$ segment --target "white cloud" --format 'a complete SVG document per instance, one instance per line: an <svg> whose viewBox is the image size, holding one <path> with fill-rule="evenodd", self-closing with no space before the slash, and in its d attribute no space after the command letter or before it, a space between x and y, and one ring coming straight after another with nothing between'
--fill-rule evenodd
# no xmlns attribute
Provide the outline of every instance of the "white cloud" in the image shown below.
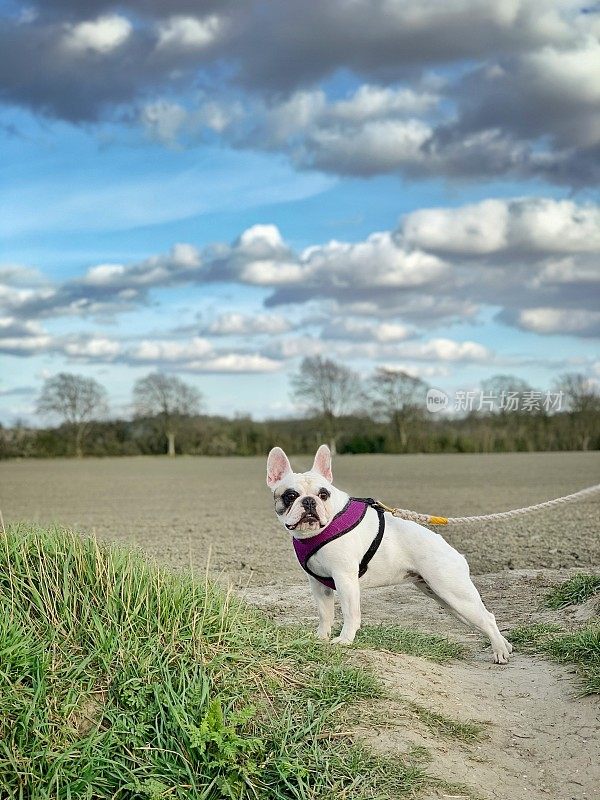
<svg viewBox="0 0 600 800"><path fill-rule="evenodd" d="M458 341L446 338L437 338L421 341L407 341L381 338L381 326L358 320L357 325L349 324L344 326L341 322L324 328L320 338L303 335L274 339L262 347L261 353L271 358L287 360L317 355L324 355L330 358L345 360L365 359L379 363L405 364L410 361L430 363L430 367L412 366L412 370L424 374L430 369L431 374L441 374L449 363L491 363L496 358L491 350L475 341Z"/></svg>
<svg viewBox="0 0 600 800"><path fill-rule="evenodd" d="M452 209L445 208L433 209L424 209L410 213L405 217L402 228L406 240L411 244L430 250L482 254L491 253L506 246L506 223L508 214L505 202L500 200L487 200L480 203Z"/></svg>
<svg viewBox="0 0 600 800"><path fill-rule="evenodd" d="M222 28L222 22L215 14L201 19L190 16L174 16L165 21L160 23L157 30L158 36L157 48L161 49L172 48L186 50L201 50L205 48L216 40Z"/></svg>
<svg viewBox="0 0 600 800"><path fill-rule="evenodd" d="M436 105L439 100L439 95L431 91L419 91L408 87L394 88L363 84L350 97L332 103L327 110L327 115L334 119L352 122L360 122L371 119L384 118L394 115L408 115L421 114L429 110Z"/></svg>
<svg viewBox="0 0 600 800"><path fill-rule="evenodd" d="M511 249L518 249L545 253L586 252L600 251L600 206L589 204L577 204L573 201L542 198L525 198L512 200L488 200L455 208L424 209L411 213L404 219L402 230L407 241L415 246L434 251L471 255L485 255Z"/></svg>
<svg viewBox="0 0 600 800"><path fill-rule="evenodd" d="M572 308L583 314L593 314L600 280L600 206L545 198L520 198L512 200L493 199L456 208L426 209L408 214L397 230L377 232L357 242L331 241L295 252L274 224L256 224L244 231L232 244L219 243L201 248L180 242L169 251L130 265L105 263L91 266L83 276L57 285L31 289L0 283L0 314L21 321L78 315L84 318L122 312L157 301L160 287L200 286L215 282L255 287L246 296L259 298L267 309L311 302L317 315L299 325L286 322L287 313L254 314L235 309L189 331L205 336L276 337L291 330L313 331L320 327L325 340L387 344L402 343L414 336L412 328L432 328L455 320L476 319L478 310L497 307L499 320L513 326L551 333L558 324L545 310L564 311L564 330L574 335L591 336L596 329L592 317L566 319ZM149 339L117 356L137 358L144 363L177 363L224 355L210 350L210 342L199 337L191 343ZM415 358L484 359L487 351L452 344L444 351L443 340L437 340L437 351L416 350ZM288 340L277 349L278 357L291 358L297 344ZM321 352L322 343L303 342L313 352Z"/></svg>
<svg viewBox="0 0 600 800"><path fill-rule="evenodd" d="M5 353L19 355L36 355L40 353L48 351L52 348L54 341L52 337L43 333L42 335L9 337L3 337L0 341L0 351Z"/></svg>
<svg viewBox="0 0 600 800"><path fill-rule="evenodd" d="M102 264L90 268L84 276L84 280L87 284L100 286L113 284L115 280L119 280L126 273L126 268L121 264Z"/></svg>
<svg viewBox="0 0 600 800"><path fill-rule="evenodd" d="M64 346L64 351L67 356L78 359L101 360L112 360L120 354L122 347L119 342L105 337L92 337L86 340L66 342Z"/></svg>
<svg viewBox="0 0 600 800"><path fill-rule="evenodd" d="M535 251L560 253L565 252L600 252L600 206L589 204L578 204L569 200L540 199L515 201L509 204L509 240L519 247L528 247Z"/></svg>
<svg viewBox="0 0 600 800"><path fill-rule="evenodd" d="M269 5L268 16L261 0L238 3L165 3L124 1L118 4L79 2L79 15L88 7L121 9L81 22L67 2L56 4L51 13L9 14L0 34L0 56L5 100L72 122L97 121L123 108L130 120L145 103L140 119L154 137L172 146L181 135L185 143L196 143L208 129L235 147L282 152L301 168L353 175L400 173L410 177L539 177L562 185L597 184L599 170L594 146L600 141L598 9L572 0L447 0L380 0L375 9L371 0L338 0L305 4L284 0ZM331 76L347 74L357 86L345 97L338 97ZM196 109L189 88L202 87Z"/></svg>
<svg viewBox="0 0 600 800"><path fill-rule="evenodd" d="M282 366L281 362L268 357L256 354L244 354L230 353L199 361L191 361L182 367L189 372L219 373L268 373L278 371Z"/></svg>
<svg viewBox="0 0 600 800"><path fill-rule="evenodd" d="M207 334L220 336L241 335L269 334L274 335L283 333L290 330L291 326L288 320L279 315L261 314L255 316L234 312L230 312L218 316L206 329Z"/></svg>
<svg viewBox="0 0 600 800"><path fill-rule="evenodd" d="M386 342L400 341L410 337L411 331L406 326L395 323L383 323L378 325L375 331L375 336L379 341Z"/></svg>
<svg viewBox="0 0 600 800"><path fill-rule="evenodd" d="M280 232L276 225L268 224L255 224L243 232L240 236L238 242L238 248L247 255L260 256L264 254L268 254L283 247L284 243Z"/></svg>
<svg viewBox="0 0 600 800"><path fill-rule="evenodd" d="M290 284L294 285L298 283L302 280L304 273L303 267L297 263L289 262L287 263L271 259L253 261L243 266L239 273L239 277L242 282L259 286L274 286Z"/></svg>
<svg viewBox="0 0 600 800"><path fill-rule="evenodd" d="M431 139L433 129L426 123L418 119L406 120L384 119L368 121L351 131L325 127L312 129L307 143L296 155L296 161L305 166L316 167L342 173L370 175L396 171L405 166L409 166L413 169L427 157L422 148Z"/></svg>
<svg viewBox="0 0 600 800"><path fill-rule="evenodd" d="M163 100L158 100L144 106L140 113L140 121L150 136L152 138L165 144L176 144L179 134L189 118L187 110L180 104Z"/></svg>
<svg viewBox="0 0 600 800"><path fill-rule="evenodd" d="M417 366L403 362L388 362L377 365L385 369L404 372L413 377L424 379L435 377L446 377L451 374L450 368L441 364L439 365L419 365Z"/></svg>
<svg viewBox="0 0 600 800"><path fill-rule="evenodd" d="M15 336L36 336L43 333L41 326L36 321L24 320L20 320L14 317L0 317L0 339Z"/></svg>
<svg viewBox="0 0 600 800"><path fill-rule="evenodd" d="M246 120L251 121L252 139L262 141L264 146L280 146L288 142L304 142L297 152L297 158L317 161L349 154L342 147L351 130L355 139L355 153L360 151L363 156L367 146L371 155L372 144L381 144L386 131L395 134L394 152L396 158L415 154L418 147L430 134L430 130L411 116L425 113L437 104L439 96L430 90L422 90L405 87L389 87L364 84L343 99L331 102L322 89L296 91L284 100L267 106L258 104L246 107ZM393 120L399 123L392 129L380 126ZM240 121L239 112L231 121ZM350 147L351 143L346 142L345 147ZM373 127L363 128L368 123ZM388 142L386 151L391 150ZM317 157L319 150L323 156Z"/></svg>
<svg viewBox="0 0 600 800"><path fill-rule="evenodd" d="M352 243L332 241L325 245L308 248L300 256L306 267L302 280L311 277L313 285L317 282L342 287L353 287L362 286L395 288L421 286L440 278L448 270L448 266L438 257L419 250L406 250L390 231L371 234L364 242Z"/></svg>
<svg viewBox="0 0 600 800"><path fill-rule="evenodd" d="M260 105L253 109L247 109L246 114L250 113L255 116L254 129L254 137L264 137L266 143L270 145L282 145L291 137L297 138L311 128L327 108L327 99L325 93L321 90L310 91L297 91L288 98L276 104L266 107Z"/></svg>
<svg viewBox="0 0 600 800"><path fill-rule="evenodd" d="M407 326L397 323L375 323L354 318L351 314L344 318L334 318L323 327L321 335L323 339L364 341L365 340L373 340L381 342L398 342L408 338L413 334Z"/></svg>
<svg viewBox="0 0 600 800"><path fill-rule="evenodd" d="M379 293L371 300L346 297L335 299L335 313L384 319L401 317L412 322L418 327L436 327L442 321L465 321L474 318L480 309L479 305L463 297L459 296L448 287L448 294L440 289L436 291L433 286L428 286L422 291L410 293L410 302L403 298L401 293L389 292Z"/></svg>
<svg viewBox="0 0 600 800"><path fill-rule="evenodd" d="M221 133L230 125L235 121L243 117L242 107L240 103L235 102L226 106L218 101L210 100L206 100L199 110L189 117L192 133L203 127L205 127L214 132Z"/></svg>
<svg viewBox="0 0 600 800"><path fill-rule="evenodd" d="M179 362L190 361L210 354L213 349L211 344L208 340L198 337L194 337L190 341L182 342L167 340L144 340L129 352L129 356L132 360L140 362Z"/></svg>
<svg viewBox="0 0 600 800"><path fill-rule="evenodd" d="M293 336L295 337L280 338L274 339L268 342L261 350L262 354L270 358L287 360L299 357L312 356L324 354L328 350L328 346L325 341L309 336Z"/></svg>
<svg viewBox="0 0 600 800"><path fill-rule="evenodd" d="M149 137L168 146L177 147L188 140L194 143L205 128L219 135L236 122L244 119L245 114L240 103L236 101L227 104L213 99L206 99L196 108L191 110L176 102L164 99L158 99L143 106L139 114L139 120Z"/></svg>
<svg viewBox="0 0 600 800"><path fill-rule="evenodd" d="M21 286L26 287L39 285L45 282L44 277L40 270L19 264L6 263L0 265L0 285L13 286Z"/></svg>
<svg viewBox="0 0 600 800"><path fill-rule="evenodd" d="M195 246L185 243L179 243L174 245L171 251L171 260L176 266L186 268L193 269L201 265L201 256L198 250Z"/></svg>
<svg viewBox="0 0 600 800"><path fill-rule="evenodd" d="M66 25L66 29L62 39L62 45L65 49L78 54L92 51L101 54L107 54L124 44L131 34L132 26L128 19L120 15L115 14L98 17L96 20Z"/></svg>
<svg viewBox="0 0 600 800"><path fill-rule="evenodd" d="M261 286L293 284L301 280L304 273L303 265L299 263L294 255L286 246L277 226L269 224L256 224L245 230L230 249L225 248L217 254L217 263L227 264L225 272L232 270L237 279L245 283ZM217 280L223 277L223 273L217 270L213 275Z"/></svg>
<svg viewBox="0 0 600 800"><path fill-rule="evenodd" d="M146 289L153 286L165 286L182 281L189 280L198 273L202 265L202 257L200 251L191 244L175 243L167 253L149 257L143 261L131 266L126 266L119 264L101 264L88 269L81 280L72 284L101 289L113 289L120 292L131 289Z"/></svg>
<svg viewBox="0 0 600 800"><path fill-rule="evenodd" d="M541 334L555 334L589 336L600 335L600 311L593 311L581 309L535 308L531 308L521 311L518 315L518 324L524 329Z"/></svg>
<svg viewBox="0 0 600 800"><path fill-rule="evenodd" d="M422 360L436 360L450 362L467 362L486 363L492 360L493 354L489 349L479 343L472 341L465 341L461 342L445 338L435 338L422 343L409 343L399 347L398 352L400 357Z"/></svg>
<svg viewBox="0 0 600 800"><path fill-rule="evenodd" d="M561 258L551 259L546 262L534 280L533 285L542 287L549 284L563 284L596 283L599 277L600 270L596 259L590 260L578 260L571 256Z"/></svg>
<svg viewBox="0 0 600 800"><path fill-rule="evenodd" d="M35 291L28 288L16 288L7 283L0 283L0 307L11 308L15 308L32 298L37 296L42 297L48 297L53 294L52 290Z"/></svg>
<svg viewBox="0 0 600 800"><path fill-rule="evenodd" d="M600 71L600 42L594 35L589 35L579 42L577 48L561 49L549 45L524 57L524 62L531 70L531 80L537 90L548 94L550 98L563 95L598 108L600 101L600 82L598 78Z"/></svg>
<svg viewBox="0 0 600 800"><path fill-rule="evenodd" d="M430 0L415 4L408 0L384 0L384 7L387 19L402 27L408 36L427 30L436 29L440 32L454 33L457 25L465 32L465 25L498 27L505 35L521 33L526 39L552 38L562 41L570 39L569 26L561 14L577 5L573 0L559 0L549 5L543 0L503 0L497 3L490 3L485 0L451 0L443 4ZM367 0L359 0L362 4Z"/></svg>
<svg viewBox="0 0 600 800"><path fill-rule="evenodd" d="M331 101L322 89L300 90L277 102L256 99L242 103L237 99L215 103L215 99L207 99L195 110L187 111L188 129L207 127L222 134L236 146L268 150L285 150L299 167L354 174L378 174L405 168L427 170L432 158L424 146L432 141L433 129L422 117L433 111L441 97L429 87L385 86L365 84L343 99ZM166 104L163 112L170 118L175 117L180 128L179 112Z"/></svg>

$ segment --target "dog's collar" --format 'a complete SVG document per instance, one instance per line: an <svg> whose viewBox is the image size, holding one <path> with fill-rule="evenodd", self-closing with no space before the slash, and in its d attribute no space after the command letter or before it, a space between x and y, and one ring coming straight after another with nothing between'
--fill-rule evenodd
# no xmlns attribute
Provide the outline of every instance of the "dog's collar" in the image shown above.
<svg viewBox="0 0 600 800"><path fill-rule="evenodd" d="M359 567L358 576L361 577L366 571L369 563L375 554L381 543L385 527L384 512L372 498L349 498L348 502L340 512L336 514L325 528L313 536L302 539L293 537L293 544L299 563L307 573L329 588L335 589L335 583L332 577L319 576L312 572L307 565L310 558L325 545L353 530L364 518L369 507L373 507L377 511L379 518L379 527L378 532L361 561Z"/></svg>

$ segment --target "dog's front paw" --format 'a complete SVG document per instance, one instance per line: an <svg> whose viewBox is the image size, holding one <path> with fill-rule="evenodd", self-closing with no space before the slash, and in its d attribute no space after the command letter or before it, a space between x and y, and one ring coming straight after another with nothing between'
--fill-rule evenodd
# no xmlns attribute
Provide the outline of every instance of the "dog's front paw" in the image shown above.
<svg viewBox="0 0 600 800"><path fill-rule="evenodd" d="M331 628L324 628L318 627L316 633L318 639L324 641L330 640L331 632Z"/></svg>
<svg viewBox="0 0 600 800"><path fill-rule="evenodd" d="M354 635L351 638L345 635L340 635L331 639L331 644L339 644L344 646L348 646L352 644L354 640Z"/></svg>
<svg viewBox="0 0 600 800"><path fill-rule="evenodd" d="M499 664L506 664L509 662L510 654L512 650L512 646L508 643L506 644L509 646L504 646L498 649L494 649L493 658L494 663Z"/></svg>

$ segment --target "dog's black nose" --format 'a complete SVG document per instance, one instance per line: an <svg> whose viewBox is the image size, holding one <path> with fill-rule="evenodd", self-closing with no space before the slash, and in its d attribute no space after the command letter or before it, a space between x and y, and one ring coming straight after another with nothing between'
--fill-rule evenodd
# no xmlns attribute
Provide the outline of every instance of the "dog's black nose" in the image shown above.
<svg viewBox="0 0 600 800"><path fill-rule="evenodd" d="M302 499L302 504L306 511L316 511L316 502L315 498L310 497L306 497Z"/></svg>

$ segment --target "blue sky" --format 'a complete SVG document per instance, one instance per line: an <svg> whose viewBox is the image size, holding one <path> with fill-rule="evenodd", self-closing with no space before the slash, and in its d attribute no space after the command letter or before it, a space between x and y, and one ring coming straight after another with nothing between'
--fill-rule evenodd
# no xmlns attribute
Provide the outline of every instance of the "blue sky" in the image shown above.
<svg viewBox="0 0 600 800"><path fill-rule="evenodd" d="M136 0L122 3L50 1L43 4L0 2L0 145L3 153L0 191L0 422L33 421L36 396L46 378L62 370L93 376L108 388L113 414L129 415L134 380L156 369L175 373L202 391L208 412L266 417L299 412L290 399L289 378L305 355L319 354L342 362L366 376L379 366L402 369L448 391L470 389L491 375L509 372L547 389L560 373L578 371L598 382L600 212L597 200L600 169L600 14L571 2L454 0L445 4L335 0L331 3L280 4Z"/></svg>

